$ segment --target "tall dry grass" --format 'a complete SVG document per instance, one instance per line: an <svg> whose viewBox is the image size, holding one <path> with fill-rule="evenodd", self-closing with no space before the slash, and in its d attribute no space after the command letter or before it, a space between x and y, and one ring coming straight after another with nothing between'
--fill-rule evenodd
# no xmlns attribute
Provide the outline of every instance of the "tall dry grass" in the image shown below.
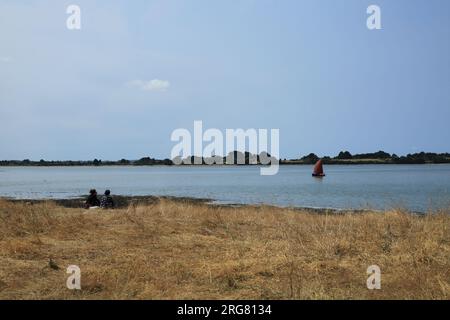
<svg viewBox="0 0 450 320"><path fill-rule="evenodd" d="M151 205L104 211L62 208L50 202L38 204L14 203L0 200L0 298L5 299L340 299L450 299L450 216L447 211L419 217L400 210L378 213L328 215L296 210L267 207L215 207L206 205L163 200ZM366 286L366 268L374 264L380 266L382 273L382 290L368 290ZM66 289L66 267L77 264L81 269L81 291ZM51 258L60 268L56 270L48 265Z"/></svg>

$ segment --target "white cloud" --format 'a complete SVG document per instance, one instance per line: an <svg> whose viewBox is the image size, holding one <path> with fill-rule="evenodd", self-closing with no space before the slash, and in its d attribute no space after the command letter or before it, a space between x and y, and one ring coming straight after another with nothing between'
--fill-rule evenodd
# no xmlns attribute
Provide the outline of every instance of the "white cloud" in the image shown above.
<svg viewBox="0 0 450 320"><path fill-rule="evenodd" d="M11 57L1 56L0 57L0 62L5 63L11 62L12 60L12 58Z"/></svg>
<svg viewBox="0 0 450 320"><path fill-rule="evenodd" d="M170 82L165 80L155 79L148 81L138 80L134 80L127 83L128 86L138 88L141 90L146 91L167 91L170 86Z"/></svg>

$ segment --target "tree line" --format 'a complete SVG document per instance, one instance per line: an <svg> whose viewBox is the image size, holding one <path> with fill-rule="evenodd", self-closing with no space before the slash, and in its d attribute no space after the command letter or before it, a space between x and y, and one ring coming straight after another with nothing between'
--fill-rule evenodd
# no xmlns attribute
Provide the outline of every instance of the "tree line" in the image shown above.
<svg viewBox="0 0 450 320"><path fill-rule="evenodd" d="M382 151L371 153L356 154L352 155L349 151L341 151L337 156L333 157L325 156L321 158L323 162L325 164L369 164L377 164L381 163L392 164L421 164L432 163L436 164L443 163L450 163L450 153L437 153L423 152L404 155L406 156L400 156ZM301 158L288 161L288 162L297 163L313 164L320 159L316 154L312 153Z"/></svg>
<svg viewBox="0 0 450 320"><path fill-rule="evenodd" d="M438 153L422 152L400 156L382 151L372 153L352 154L348 151L342 151L335 157L326 156L320 157L313 153L294 159L285 159L279 160L280 164L313 164L320 159L326 164L423 164L432 163L436 164L443 163L450 163L450 153ZM159 159L148 157L144 157L137 160L122 159L115 161L97 159L82 161L49 161L42 159L38 161L33 161L28 159L20 160L0 160L0 166L140 166L163 165L173 165L180 162L169 159ZM254 155L248 152L243 152L235 151L224 157L215 156L216 163L231 164L261 164L260 159L262 155ZM207 164L211 163L210 158L198 158L191 156L181 160L182 165L197 164ZM270 157L274 160L269 154L265 153L264 157ZM244 159L244 162L238 163L238 159Z"/></svg>

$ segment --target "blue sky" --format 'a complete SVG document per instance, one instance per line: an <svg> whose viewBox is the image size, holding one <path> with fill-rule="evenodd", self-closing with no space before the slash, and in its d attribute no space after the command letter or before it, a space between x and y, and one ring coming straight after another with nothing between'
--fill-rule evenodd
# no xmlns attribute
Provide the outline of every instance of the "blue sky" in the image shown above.
<svg viewBox="0 0 450 320"><path fill-rule="evenodd" d="M336 155L341 149L356 153L381 150L403 154L419 151L450 152L450 2L446 0L341 0L234 0L208 0L108 1L104 0L34 1L0 0L0 159L110 159L152 157L169 157L174 143L169 140L172 130L179 128L193 129L193 120L202 120L205 128L280 128L280 156L291 159L312 151L320 155ZM66 28L66 7L71 4L80 5L82 30L71 31ZM366 8L372 4L380 5L382 15L382 30L368 30Z"/></svg>

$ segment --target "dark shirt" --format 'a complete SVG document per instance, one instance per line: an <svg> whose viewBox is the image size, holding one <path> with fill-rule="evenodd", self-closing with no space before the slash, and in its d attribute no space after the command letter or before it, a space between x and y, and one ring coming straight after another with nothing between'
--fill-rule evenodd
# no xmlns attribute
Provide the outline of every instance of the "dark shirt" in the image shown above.
<svg viewBox="0 0 450 320"><path fill-rule="evenodd" d="M92 207L100 206L100 202L96 195L89 195L87 199L85 204L87 208Z"/></svg>
<svg viewBox="0 0 450 320"><path fill-rule="evenodd" d="M114 202L111 196L108 196L104 195L101 200L100 206L103 208L113 208L114 206Z"/></svg>

